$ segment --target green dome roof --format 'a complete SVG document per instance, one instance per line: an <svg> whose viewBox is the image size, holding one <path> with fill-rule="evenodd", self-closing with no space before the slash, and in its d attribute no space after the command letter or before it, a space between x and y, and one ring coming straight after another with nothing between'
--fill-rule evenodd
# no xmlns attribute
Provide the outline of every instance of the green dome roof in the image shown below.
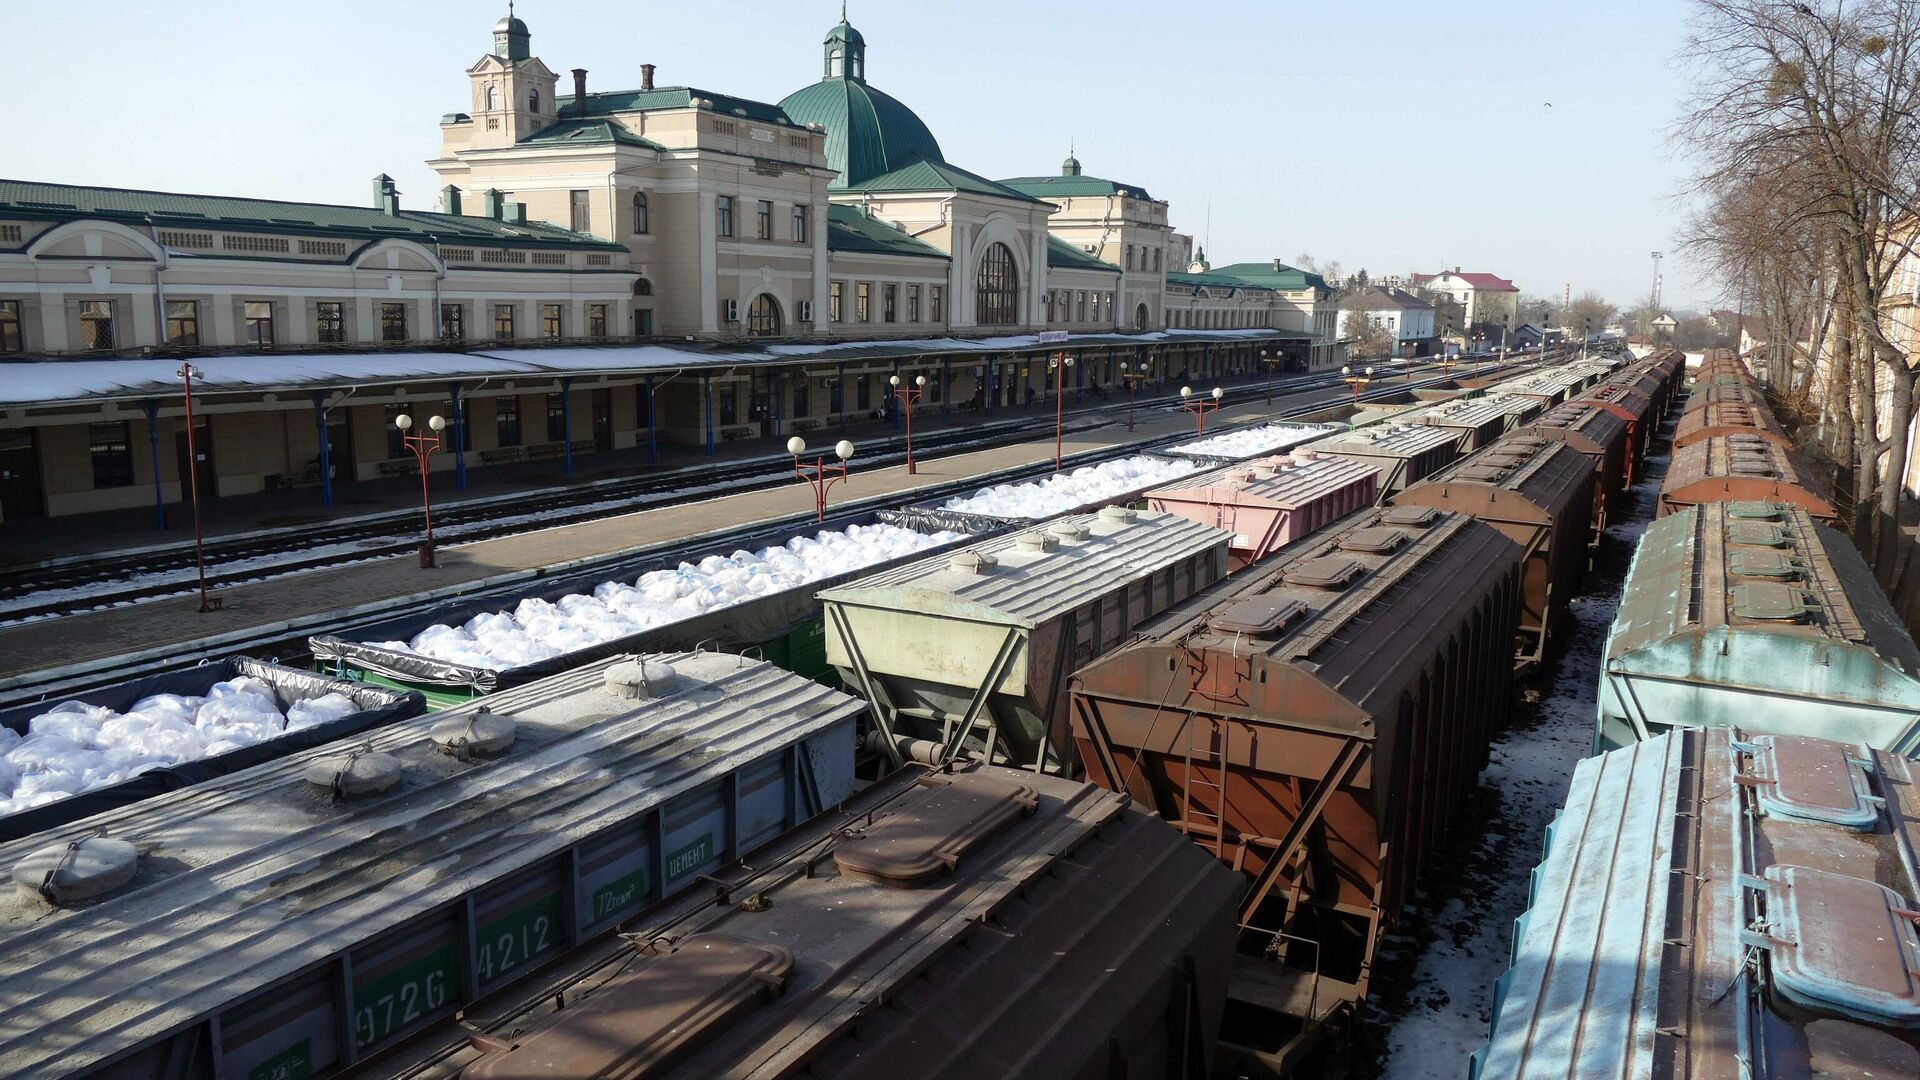
<svg viewBox="0 0 1920 1080"><path fill-rule="evenodd" d="M939 146L929 129L909 107L865 83L865 42L860 33L843 20L825 38L823 79L784 98L779 104L791 119L802 125L819 124L827 131L826 152L830 166L840 174L829 186L834 189L857 187L869 180L921 161L945 162Z"/></svg>

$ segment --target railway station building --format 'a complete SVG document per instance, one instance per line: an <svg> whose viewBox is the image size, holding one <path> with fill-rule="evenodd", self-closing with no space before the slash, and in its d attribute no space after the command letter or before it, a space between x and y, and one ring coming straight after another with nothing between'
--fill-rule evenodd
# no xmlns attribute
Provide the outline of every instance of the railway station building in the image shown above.
<svg viewBox="0 0 1920 1080"><path fill-rule="evenodd" d="M927 375L920 411L998 410L1049 396L1045 354L1063 348L1078 354L1071 393L1118 385L1118 363L1148 362L1154 381L1253 375L1264 352L1297 371L1338 367L1337 313L1328 283L1277 262L1189 274L1166 205L1138 184L1089 176L1071 153L1058 173L993 180L955 164L913 110L869 83L865 38L844 19L823 40L815 78L775 104L657 80L643 64L638 89L598 90L578 68L563 75L534 54L527 24L510 16L495 24L490 49L465 70L465 104L441 117L432 210L403 207L395 182L379 175L362 206L0 180L0 521L179 503L194 468L203 500L301 486L330 506L336 487L408 473L414 466L391 421L402 412L443 415L452 426L432 464L464 487L471 469L640 448L805 435L888 409L887 377ZM195 461L187 453L183 367L194 369Z"/></svg>

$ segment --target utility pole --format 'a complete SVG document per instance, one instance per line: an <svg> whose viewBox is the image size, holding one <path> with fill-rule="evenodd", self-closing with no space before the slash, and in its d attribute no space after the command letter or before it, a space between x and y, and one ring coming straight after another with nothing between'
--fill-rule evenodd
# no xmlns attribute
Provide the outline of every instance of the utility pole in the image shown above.
<svg viewBox="0 0 1920 1080"><path fill-rule="evenodd" d="M1660 312L1660 293L1661 279L1659 267L1664 252L1656 250L1650 253L1653 263L1653 283L1649 298L1650 308L1646 330L1650 337L1652 334L1652 321Z"/></svg>

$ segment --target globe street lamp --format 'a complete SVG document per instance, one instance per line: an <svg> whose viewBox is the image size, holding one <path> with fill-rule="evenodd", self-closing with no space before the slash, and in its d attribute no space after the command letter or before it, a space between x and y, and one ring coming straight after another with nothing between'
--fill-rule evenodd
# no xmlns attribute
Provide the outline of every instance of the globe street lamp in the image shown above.
<svg viewBox="0 0 1920 1080"><path fill-rule="evenodd" d="M924 375L915 376L911 385L903 385L900 376L891 375L889 381L894 395L899 401L905 414L906 448L906 470L909 475L916 474L917 468L913 455L912 430L913 406L924 394L927 381Z"/></svg>
<svg viewBox="0 0 1920 1080"><path fill-rule="evenodd" d="M799 460L808 447L802 438L796 436L789 439L786 446L795 459L794 470L796 476L813 487L816 499L817 521L824 521L827 492L833 484L845 480L847 476L847 462L854 454L854 445L850 441L840 440L833 449L840 464L829 467L824 453L809 467ZM812 468L812 475L807 471Z"/></svg>
<svg viewBox="0 0 1920 1080"><path fill-rule="evenodd" d="M1137 400L1137 391L1139 383L1146 378L1148 365L1146 361L1137 361L1130 365L1126 360L1119 363L1119 376L1127 385L1129 393L1128 422L1128 432L1134 431L1135 421L1135 404Z"/></svg>
<svg viewBox="0 0 1920 1080"><path fill-rule="evenodd" d="M198 612L205 613L220 608L219 602L210 600L205 573L202 526L199 503L198 478L200 457L196 445L196 433L192 402L192 380L203 375L189 362L181 365L176 374L183 380L188 458L190 503L195 537L195 556L201 600Z"/></svg>
<svg viewBox="0 0 1920 1080"><path fill-rule="evenodd" d="M1356 375L1350 366L1343 366L1341 370L1342 380L1349 386L1352 397L1352 404L1356 409L1361 394L1371 382L1375 370L1370 366L1365 368L1361 374Z"/></svg>
<svg viewBox="0 0 1920 1080"><path fill-rule="evenodd" d="M1222 388L1216 387L1206 396L1195 398L1191 387L1183 386L1180 391L1182 402L1182 410L1195 414L1197 423L1197 433L1204 434L1207 413L1220 409L1224 392Z"/></svg>
<svg viewBox="0 0 1920 1080"><path fill-rule="evenodd" d="M431 518L429 483L429 455L440 448L440 433L445 427L445 420L438 415L432 416L427 423L433 434L408 434L413 425L412 416L403 413L395 418L395 425L403 433L402 442L414 455L418 462L421 480L425 526L425 540L419 551L420 568L433 568L437 565Z"/></svg>
<svg viewBox="0 0 1920 1080"><path fill-rule="evenodd" d="M1278 366L1284 362L1283 357L1273 350L1264 347L1260 353L1260 362L1267 368L1267 381L1266 404L1270 406L1273 402L1274 374Z"/></svg>
<svg viewBox="0 0 1920 1080"><path fill-rule="evenodd" d="M1075 363L1074 356L1065 352L1056 352L1050 355L1049 368L1055 372L1056 432L1055 463L1056 473L1062 470L1062 443L1063 421L1064 385L1065 372Z"/></svg>

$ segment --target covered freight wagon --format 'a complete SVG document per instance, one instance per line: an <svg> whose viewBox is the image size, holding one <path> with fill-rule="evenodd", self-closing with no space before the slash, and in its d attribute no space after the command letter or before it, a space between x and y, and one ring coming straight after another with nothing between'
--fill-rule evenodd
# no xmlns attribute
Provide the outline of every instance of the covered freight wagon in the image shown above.
<svg viewBox="0 0 1920 1080"><path fill-rule="evenodd" d="M1458 434L1446 429L1414 424L1394 423L1359 429L1312 444L1311 452L1341 457L1372 466L1379 474L1379 490L1384 495L1399 491L1453 462L1461 455Z"/></svg>
<svg viewBox="0 0 1920 1080"><path fill-rule="evenodd" d="M421 714L427 706L422 694L364 685L237 655L185 669L135 678L53 701L0 710L0 752L0 841L12 840L245 769L282 756Z"/></svg>
<svg viewBox="0 0 1920 1080"><path fill-rule="evenodd" d="M1795 505L1773 502L1727 502L1688 507L1650 525L1635 555L1608 639L1598 693L1595 749L1627 745L1659 734L1671 725L1719 727L1737 725L1761 732L1812 735L1856 741L1910 755L1920 752L1920 653L1874 576L1850 542Z"/></svg>
<svg viewBox="0 0 1920 1080"><path fill-rule="evenodd" d="M1238 879L1164 824L1119 796L1061 778L973 765L949 770L903 769L856 796L844 809L787 834L739 866L712 873L706 887L626 921L624 938L608 938L552 965L530 989L467 1008L461 1025L444 1020L370 1071L375 1075L478 1080L532 1077L776 1078L1168 1077L1204 1080L1219 1036L1233 946Z"/></svg>
<svg viewBox="0 0 1920 1080"><path fill-rule="evenodd" d="M650 553L595 568L446 600L410 614L360 626L348 634L318 635L308 642L317 668L346 677L424 691L438 704L449 704L540 679L604 657L623 653L708 647L731 651L749 650L791 671L814 678L830 677L815 592L821 587L1003 527L1001 522L935 513L878 511L822 525L812 522L788 524L670 554Z"/></svg>
<svg viewBox="0 0 1920 1080"><path fill-rule="evenodd" d="M572 947L603 937L653 904L691 889L711 897L703 878L853 794L853 746L860 701L762 662L719 653L682 653L603 662L442 713L404 721L0 848L0 864L43 885L0 899L0 1074L168 1077L331 1076L359 1066L412 1034L512 985Z"/></svg>
<svg viewBox="0 0 1920 1080"><path fill-rule="evenodd" d="M1620 418L1627 425L1628 449L1624 464L1623 484L1630 487L1651 447L1654 435L1662 417L1655 409L1653 399L1634 386L1612 382L1599 384L1573 399L1573 403L1602 409Z"/></svg>
<svg viewBox="0 0 1920 1080"><path fill-rule="evenodd" d="M1528 397L1540 402L1543 409L1550 409L1566 401L1591 383L1585 374L1572 372L1559 368L1548 368L1496 384L1489 391L1514 396Z"/></svg>
<svg viewBox="0 0 1920 1080"><path fill-rule="evenodd" d="M1659 493L1656 518L1664 517L1695 505L1714 502L1769 501L1788 503L1803 509L1818 520L1831 523L1839 517L1823 485L1816 480L1796 454L1789 449L1752 433L1709 437L1674 450Z"/></svg>
<svg viewBox="0 0 1920 1080"><path fill-rule="evenodd" d="M1490 391L1473 400L1483 403L1485 407L1496 409L1501 413L1503 421L1502 432L1509 432L1525 425L1544 411L1542 402L1534 398L1504 394L1497 391Z"/></svg>
<svg viewBox="0 0 1920 1080"><path fill-rule="evenodd" d="M1459 439L1458 452L1463 455L1477 452L1493 442L1510 428L1510 413L1498 401L1527 400L1507 398L1496 399L1484 396L1475 398L1461 398L1439 403L1396 417L1399 422L1417 424L1455 431Z"/></svg>
<svg viewBox="0 0 1920 1080"><path fill-rule="evenodd" d="M1602 531L1610 523L1612 511L1629 485L1633 450L1632 434L1628 423L1616 410L1593 403L1572 401L1551 410L1520 431L1540 438L1564 443L1587 457L1594 473L1594 528Z"/></svg>
<svg viewBox="0 0 1920 1080"><path fill-rule="evenodd" d="M1390 498L1395 507L1422 506L1460 512L1489 523L1521 547L1524 558L1516 659L1529 664L1542 660L1549 640L1588 568L1590 548L1598 541L1592 525L1594 473L1586 457L1568 446L1523 433L1506 437L1485 450Z"/></svg>
<svg viewBox="0 0 1920 1080"><path fill-rule="evenodd" d="M1792 447L1792 441L1778 422L1771 409L1762 402L1710 401L1695 409L1685 412L1677 423L1672 442L1676 449L1686 447L1713 437L1741 434L1754 435L1781 446Z"/></svg>
<svg viewBox="0 0 1920 1080"><path fill-rule="evenodd" d="M1229 550L1230 570L1238 571L1350 514L1375 504L1378 493L1378 472L1372 466L1345 458L1322 456L1307 451L1291 456L1274 457L1215 470L1146 493L1147 509L1173 514L1232 533Z"/></svg>
<svg viewBox="0 0 1920 1080"><path fill-rule="evenodd" d="M1143 626L1138 641L1082 668L1073 681L1073 732L1090 779L1150 807L1223 861L1250 875L1241 920L1269 936L1279 963L1262 965L1261 984L1302 1036L1364 997L1380 927L1396 918L1507 716L1522 550L1491 526L1462 514L1392 507L1310 540L1296 555L1259 564Z"/></svg>
<svg viewBox="0 0 1920 1080"><path fill-rule="evenodd" d="M964 757L1057 773L1078 772L1064 714L1070 673L1128 639L1139 624L1226 576L1229 533L1176 515L1109 507L861 577L818 594L825 609L827 656L847 685L873 704L874 731L868 743L895 764L911 759L937 763Z"/></svg>
<svg viewBox="0 0 1920 1080"><path fill-rule="evenodd" d="M1515 923L1510 969L1496 983L1488 1041L1461 1072L1480 1080L1808 1077L1871 1080L1920 1076L1920 994L1914 982L1920 943L1912 913L1920 907L1914 852L1920 843L1910 762L1854 743L1811 737L1678 729L1667 735L1579 762L1530 884L1528 910Z"/></svg>

